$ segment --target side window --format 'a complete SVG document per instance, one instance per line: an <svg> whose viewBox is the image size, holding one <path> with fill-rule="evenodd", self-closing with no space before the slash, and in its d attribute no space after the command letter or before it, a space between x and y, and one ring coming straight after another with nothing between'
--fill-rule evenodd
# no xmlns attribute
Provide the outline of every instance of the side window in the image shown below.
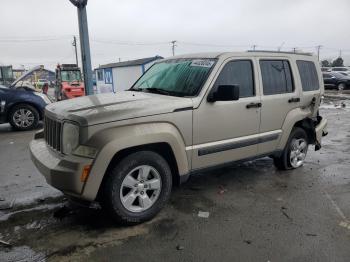
<svg viewBox="0 0 350 262"><path fill-rule="evenodd" d="M292 76L290 66L288 61L284 60L260 60L260 65L262 76L263 87L263 91L264 95L272 95L277 94L290 93L294 91Z"/></svg>
<svg viewBox="0 0 350 262"><path fill-rule="evenodd" d="M254 96L255 94L254 82L253 71L253 66L251 60L240 60L238 61L232 61L227 63L222 70L216 81L214 86L223 85L239 85L240 89L240 96L241 98Z"/></svg>
<svg viewBox="0 0 350 262"><path fill-rule="evenodd" d="M309 91L318 90L319 88L319 81L315 65L313 62L307 61L298 60L297 63L299 74L301 79L302 87L303 91Z"/></svg>

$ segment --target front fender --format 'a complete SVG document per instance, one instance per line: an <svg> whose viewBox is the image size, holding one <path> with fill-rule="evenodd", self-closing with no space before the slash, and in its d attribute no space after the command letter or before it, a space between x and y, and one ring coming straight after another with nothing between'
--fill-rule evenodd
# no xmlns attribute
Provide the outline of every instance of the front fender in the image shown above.
<svg viewBox="0 0 350 262"><path fill-rule="evenodd" d="M186 153L184 140L179 131L175 126L169 123L151 123L147 124L139 124L119 127L115 127L101 131L94 135L89 141L89 145L101 148L93 164L90 174L83 191L82 197L87 200L93 201L96 197L105 174L110 162L117 153L124 149L148 144L159 143L167 143L171 148L174 154L177 164L180 176L189 173L189 165Z"/></svg>

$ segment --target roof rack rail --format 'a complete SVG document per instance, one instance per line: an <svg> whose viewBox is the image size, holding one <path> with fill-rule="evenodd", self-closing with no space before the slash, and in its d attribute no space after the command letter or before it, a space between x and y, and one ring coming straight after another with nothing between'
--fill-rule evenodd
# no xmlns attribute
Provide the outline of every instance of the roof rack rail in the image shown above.
<svg viewBox="0 0 350 262"><path fill-rule="evenodd" d="M297 51L295 52L289 51L291 52L285 51L281 51L265 50L247 50L247 52L256 52L271 53L275 53L290 54L294 54L305 55L312 56L313 54L314 53L306 52L301 52Z"/></svg>

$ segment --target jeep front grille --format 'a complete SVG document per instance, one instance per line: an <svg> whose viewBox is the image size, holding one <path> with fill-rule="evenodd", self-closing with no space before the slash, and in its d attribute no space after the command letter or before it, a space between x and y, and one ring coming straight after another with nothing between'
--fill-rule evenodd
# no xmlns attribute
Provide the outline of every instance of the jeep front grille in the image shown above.
<svg viewBox="0 0 350 262"><path fill-rule="evenodd" d="M61 140L62 124L61 122L48 118L50 117L45 116L44 123L44 136L47 144L54 149L58 151L61 151Z"/></svg>

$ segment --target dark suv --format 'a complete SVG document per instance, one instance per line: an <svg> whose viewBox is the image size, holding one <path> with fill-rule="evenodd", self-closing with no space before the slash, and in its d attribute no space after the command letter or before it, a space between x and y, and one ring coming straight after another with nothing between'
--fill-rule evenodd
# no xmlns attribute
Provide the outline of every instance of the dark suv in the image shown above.
<svg viewBox="0 0 350 262"><path fill-rule="evenodd" d="M32 87L28 86L17 86L7 87L0 85L0 123L10 123L13 128L19 130L29 130L35 128L38 124L39 120L43 119L44 111L45 106L51 102L47 95L37 92Z"/></svg>
<svg viewBox="0 0 350 262"><path fill-rule="evenodd" d="M324 85L326 89L337 89L341 91L341 90L348 89L350 88L350 76L348 76L338 72L323 72L323 75Z"/></svg>

